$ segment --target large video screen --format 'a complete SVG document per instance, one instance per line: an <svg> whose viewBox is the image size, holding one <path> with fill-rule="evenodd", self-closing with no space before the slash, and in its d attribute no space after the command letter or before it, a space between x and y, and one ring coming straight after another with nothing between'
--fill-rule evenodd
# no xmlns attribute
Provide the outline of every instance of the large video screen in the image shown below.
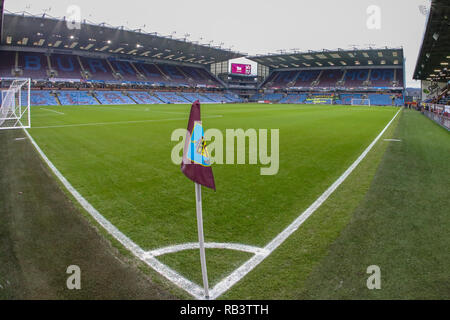
<svg viewBox="0 0 450 320"><path fill-rule="evenodd" d="M238 74L247 75L251 75L251 65L249 64L239 64L233 63L232 65L231 63L231 68L232 74Z"/></svg>

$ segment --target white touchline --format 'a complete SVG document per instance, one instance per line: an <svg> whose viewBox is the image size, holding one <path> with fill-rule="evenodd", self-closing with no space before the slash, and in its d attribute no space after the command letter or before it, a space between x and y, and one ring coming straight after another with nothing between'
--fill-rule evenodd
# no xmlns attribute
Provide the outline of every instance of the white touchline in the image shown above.
<svg viewBox="0 0 450 320"><path fill-rule="evenodd" d="M164 254L198 248L198 243L191 243L167 247L149 251L145 251L125 235L104 217L76 190L51 162L40 148L26 129L24 131L39 154L53 172L65 187L80 204L103 228L138 258L179 287L183 289L197 299L205 299L203 288L182 276L175 271L155 258ZM232 287L266 258L306 221L307 218L312 215L351 173L366 156L372 148L381 137L401 111L400 109L392 119L375 139L349 168L307 209L284 230L263 248L240 244L218 243L208 243L204 245L208 248L229 249L254 253L254 256L216 285L210 292L210 299L216 299Z"/></svg>
<svg viewBox="0 0 450 320"><path fill-rule="evenodd" d="M49 109L43 108L41 108L41 110L45 110L48 111L62 115L65 115L65 113Z"/></svg>

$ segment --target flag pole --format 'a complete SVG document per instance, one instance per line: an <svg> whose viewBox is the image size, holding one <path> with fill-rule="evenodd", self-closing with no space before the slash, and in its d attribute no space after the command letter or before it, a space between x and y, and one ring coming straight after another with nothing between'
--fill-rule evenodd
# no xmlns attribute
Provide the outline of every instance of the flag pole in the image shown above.
<svg viewBox="0 0 450 320"><path fill-rule="evenodd" d="M206 259L204 241L203 225L202 208L201 185L196 183L195 182L196 204L197 220L198 230L198 234L200 251L201 265L203 281L206 299L209 299L208 276L207 275Z"/></svg>

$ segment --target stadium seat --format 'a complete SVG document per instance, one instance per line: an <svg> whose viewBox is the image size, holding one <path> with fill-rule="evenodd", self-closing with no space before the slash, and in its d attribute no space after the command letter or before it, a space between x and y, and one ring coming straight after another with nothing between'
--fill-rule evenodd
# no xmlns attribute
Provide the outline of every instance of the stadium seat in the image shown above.
<svg viewBox="0 0 450 320"><path fill-rule="evenodd" d="M384 88L385 87L392 87L392 83L394 79L394 70L392 69L372 69L371 71L370 78L371 86L374 87Z"/></svg>
<svg viewBox="0 0 450 320"><path fill-rule="evenodd" d="M47 58L44 54L39 53L23 52L19 52L18 66L23 72L21 76L31 78L35 80L43 80L48 78L47 71L48 67Z"/></svg>
<svg viewBox="0 0 450 320"><path fill-rule="evenodd" d="M142 79L139 79L137 74L130 62L125 61L121 61L111 60L110 62L115 71L119 73L122 77L123 80L128 81L135 82L142 81Z"/></svg>
<svg viewBox="0 0 450 320"><path fill-rule="evenodd" d="M295 84L291 87L310 87L312 86L312 82L316 80L320 73L320 70L302 70L297 77Z"/></svg>
<svg viewBox="0 0 450 320"><path fill-rule="evenodd" d="M62 105L97 105L99 104L95 98L90 95L85 91L61 91L58 96L60 101Z"/></svg>
<svg viewBox="0 0 450 320"><path fill-rule="evenodd" d="M308 94L289 94L281 100L280 99L280 103L295 104L300 104L305 102L307 95Z"/></svg>
<svg viewBox="0 0 450 320"><path fill-rule="evenodd" d="M369 94L368 96L370 100L371 105L376 105L385 106L392 105L392 95L386 94Z"/></svg>
<svg viewBox="0 0 450 320"><path fill-rule="evenodd" d="M105 59L101 59L87 58L82 57L79 59L81 59L84 69L88 71L91 75L90 79L103 81L106 80L117 80L113 75L110 67Z"/></svg>
<svg viewBox="0 0 450 320"><path fill-rule="evenodd" d="M53 95L51 95L49 91L39 91L31 90L30 93L30 105L33 106L54 106L58 105L57 101ZM26 95L22 95L22 105L26 105L28 104Z"/></svg>
<svg viewBox="0 0 450 320"><path fill-rule="evenodd" d="M227 102L240 103L244 101L244 100L237 95L238 94L230 93L231 92L224 94L224 97L229 101Z"/></svg>
<svg viewBox="0 0 450 320"><path fill-rule="evenodd" d="M0 54L0 77L11 77L12 75L12 69L14 68L15 58L15 52L5 51L1 51Z"/></svg>
<svg viewBox="0 0 450 320"><path fill-rule="evenodd" d="M140 72L146 77L147 81L154 83L158 83L165 84L167 81L161 72L155 64L151 64L135 63L135 65L139 72Z"/></svg>
<svg viewBox="0 0 450 320"><path fill-rule="evenodd" d="M269 94L257 94L251 97L250 100L255 101L273 101L273 102L281 100L284 96L282 93L273 93Z"/></svg>
<svg viewBox="0 0 450 320"><path fill-rule="evenodd" d="M345 75L345 87L350 88L363 87L364 82L368 80L369 73L369 69L351 69L347 71Z"/></svg>
<svg viewBox="0 0 450 320"><path fill-rule="evenodd" d="M162 101L165 103L180 104L187 103L191 102L185 98L184 97L173 92L154 92L155 96L156 96Z"/></svg>
<svg viewBox="0 0 450 320"><path fill-rule="evenodd" d="M341 79L343 75L343 71L339 70L324 70L319 80L319 82L317 86L323 88L328 88L335 87L337 83Z"/></svg>

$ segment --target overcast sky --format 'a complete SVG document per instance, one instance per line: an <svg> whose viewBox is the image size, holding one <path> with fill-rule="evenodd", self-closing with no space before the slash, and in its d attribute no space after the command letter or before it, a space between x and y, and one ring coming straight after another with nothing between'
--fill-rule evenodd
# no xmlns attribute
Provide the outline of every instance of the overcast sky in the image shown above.
<svg viewBox="0 0 450 320"><path fill-rule="evenodd" d="M132 28L141 28L149 32L157 32L167 36L175 32L174 36L180 38L189 33L189 40L218 45L223 43L223 47L252 55L259 54L275 53L279 50L298 49L302 51L343 48L350 49L352 45L382 47L398 47L403 46L406 58L406 74L407 86L419 86L418 82L411 80L423 37L426 20L426 16L420 6L430 7L430 0L249 0L229 0L225 1L211 0L161 0L157 1L133 0L120 1L104 0L5 0L5 8L11 12L26 11L33 13L43 13L45 9L51 16L60 17L68 15L67 8L71 5L80 6L82 18L100 23L106 22L114 26L123 25ZM366 22L373 22L373 11L368 14L367 9L371 6L377 6L380 10L380 29L370 29Z"/></svg>

